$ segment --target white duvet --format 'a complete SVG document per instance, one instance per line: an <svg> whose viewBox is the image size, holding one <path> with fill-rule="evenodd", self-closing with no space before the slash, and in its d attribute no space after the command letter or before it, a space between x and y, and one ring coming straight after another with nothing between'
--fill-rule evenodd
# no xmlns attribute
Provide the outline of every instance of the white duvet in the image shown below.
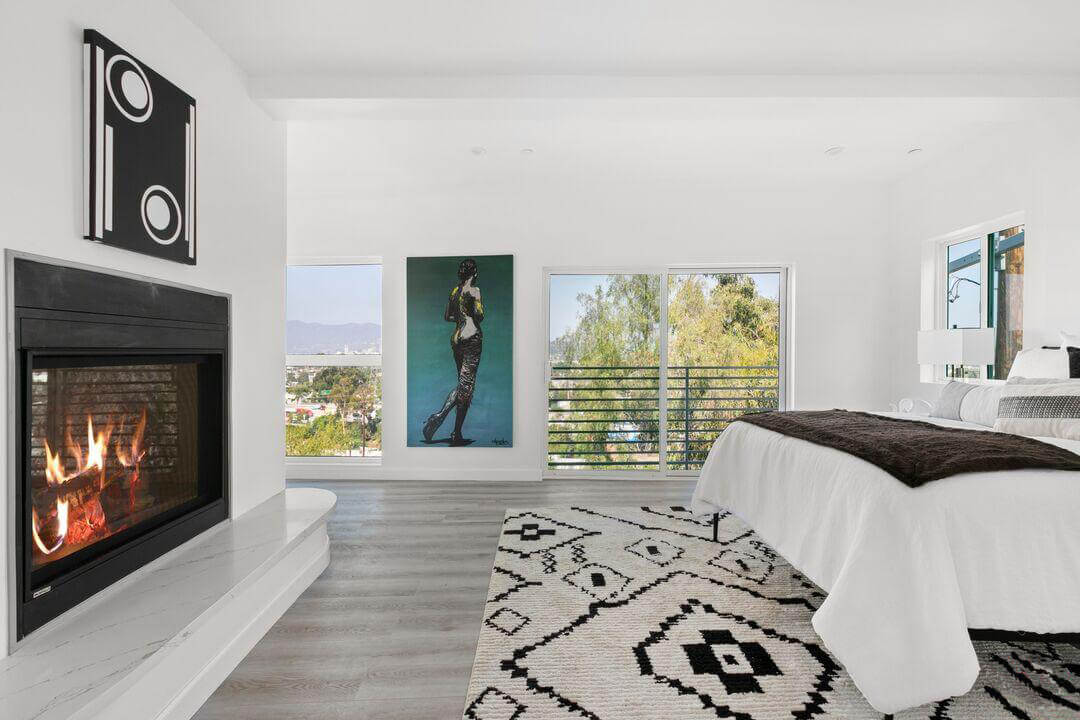
<svg viewBox="0 0 1080 720"><path fill-rule="evenodd" d="M692 511L703 514L726 508L743 519L786 559L829 593L812 620L816 631L875 709L887 713L968 692L980 670L966 628L989 628L1047 633L1080 631L1080 473L1038 470L970 473L934 481L913 490L874 465L846 453L736 421L717 439L704 465L692 500ZM1080 454L1080 442L1040 438ZM986 430L970 423L928 419L941 425Z"/></svg>

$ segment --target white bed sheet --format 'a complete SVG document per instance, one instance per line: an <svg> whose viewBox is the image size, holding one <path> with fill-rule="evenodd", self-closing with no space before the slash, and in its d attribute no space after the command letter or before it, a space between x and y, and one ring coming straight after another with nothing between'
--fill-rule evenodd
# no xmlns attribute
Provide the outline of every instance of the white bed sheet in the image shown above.
<svg viewBox="0 0 1080 720"><path fill-rule="evenodd" d="M961 474L911 489L874 465L846 453L744 423L733 423L716 441L704 465L692 500L692 511L703 514L726 508L743 519L786 559L830 594L812 619L815 629L872 705L885 714L969 691L978 673L978 664L966 628L1063 632L1080 632L1080 474L1061 471L1031 470ZM918 417L944 426L989 430L975 424ZM1040 438L1080 454L1080 442Z"/></svg>

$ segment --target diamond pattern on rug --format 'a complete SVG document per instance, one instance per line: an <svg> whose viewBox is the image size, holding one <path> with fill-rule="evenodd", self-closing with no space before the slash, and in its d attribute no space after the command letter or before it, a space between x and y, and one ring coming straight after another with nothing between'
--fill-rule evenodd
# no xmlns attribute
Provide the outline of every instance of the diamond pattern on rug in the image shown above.
<svg viewBox="0 0 1080 720"><path fill-rule="evenodd" d="M637 508L566 508L508 512L497 555L468 692L464 717L473 720L610 720L705 719L768 720L817 719L881 720L817 636L810 621L826 594L793 568L734 515L721 516L718 543L711 542L711 527L696 527L679 508ZM893 720L996 720L1080 718L1080 648L1069 643L975 642L982 672L967 695L898 713ZM555 561L561 571L545 576L543 564Z"/></svg>
<svg viewBox="0 0 1080 720"><path fill-rule="evenodd" d="M650 537L645 537L627 546L626 550L661 567L665 567L681 557L684 552L683 548L674 545L663 540L654 539Z"/></svg>
<svg viewBox="0 0 1080 720"><path fill-rule="evenodd" d="M484 621L486 625L499 631L508 636L512 636L522 628L529 622L528 618L513 610L507 607L501 607Z"/></svg>
<svg viewBox="0 0 1080 720"><path fill-rule="evenodd" d="M714 675L722 681L726 695L752 692L763 693L757 678L782 674L764 647L756 642L738 642L729 630L710 630L700 630L703 642L682 645L694 673L698 675Z"/></svg>
<svg viewBox="0 0 1080 720"><path fill-rule="evenodd" d="M561 522L548 517L529 512L506 517L500 543L499 550L515 554L523 558L527 558L535 554L544 554L597 533L566 522Z"/></svg>
<svg viewBox="0 0 1080 720"><path fill-rule="evenodd" d="M563 577L564 581L576 587L597 600L604 601L615 599L626 587L632 581L629 577L610 567L594 563L588 563L577 570Z"/></svg>
<svg viewBox="0 0 1080 720"><path fill-rule="evenodd" d="M709 565L730 573L740 578L760 584L764 584L775 569L777 556L766 547L753 541L747 544L750 553L745 549L727 548L708 561Z"/></svg>
<svg viewBox="0 0 1080 720"><path fill-rule="evenodd" d="M679 606L679 612L665 619L635 650L642 675L654 677L681 695L695 695L704 709L724 707L727 713L752 715L761 700L747 695L769 695L769 702L791 708L793 717L808 716L818 709L819 689L827 686L841 669L817 643L809 643L760 625L741 616L718 612L712 604L691 598ZM808 674L802 670L817 663L817 673Z"/></svg>
<svg viewBox="0 0 1080 720"><path fill-rule="evenodd" d="M471 720L515 720L523 714L527 707L509 695L493 687L488 687L480 694L474 702L469 705L464 714L464 718Z"/></svg>

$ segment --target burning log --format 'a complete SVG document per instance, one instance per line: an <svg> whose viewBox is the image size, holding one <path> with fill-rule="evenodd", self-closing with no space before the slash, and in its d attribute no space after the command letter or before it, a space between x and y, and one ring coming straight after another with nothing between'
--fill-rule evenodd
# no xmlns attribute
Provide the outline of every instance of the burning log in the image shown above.
<svg viewBox="0 0 1080 720"><path fill-rule="evenodd" d="M98 498L107 519L116 519L136 513L139 508L139 498L136 491L140 487L138 466L131 468L125 467L122 475L106 485L105 489L101 492Z"/></svg>
<svg viewBox="0 0 1080 720"><path fill-rule="evenodd" d="M73 507L77 507L99 495L104 489L116 481L115 476L109 477L103 468L93 466L83 470L68 478L62 483L39 488L33 494L33 504L43 518L56 506L57 502L67 502Z"/></svg>
<svg viewBox="0 0 1080 720"><path fill-rule="evenodd" d="M106 528L109 519L134 510L136 487L139 483L139 465L146 452L141 446L146 423L145 409L134 433L130 449L116 447L116 461L123 469L119 472L109 472L110 465L115 468L116 463L108 463L106 458L109 440L113 427L111 421L104 431L95 434L92 419L88 417L87 434L87 449L85 457L80 446L67 437L67 447L74 457L76 469L71 475L67 473L59 452L54 453L45 441L45 485L32 492L33 540L40 551L47 556L55 552L69 539L76 544L86 541L99 529ZM51 520L52 533L45 533L40 526ZM51 537L47 543L42 536Z"/></svg>

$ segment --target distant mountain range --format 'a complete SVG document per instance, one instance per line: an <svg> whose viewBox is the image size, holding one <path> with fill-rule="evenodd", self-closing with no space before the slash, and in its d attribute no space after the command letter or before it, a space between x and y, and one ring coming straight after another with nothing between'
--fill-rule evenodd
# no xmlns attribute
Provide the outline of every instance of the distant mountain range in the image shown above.
<svg viewBox="0 0 1080 720"><path fill-rule="evenodd" d="M299 321L287 321L287 354L333 354L349 352L381 353L381 325L373 323L324 324Z"/></svg>

